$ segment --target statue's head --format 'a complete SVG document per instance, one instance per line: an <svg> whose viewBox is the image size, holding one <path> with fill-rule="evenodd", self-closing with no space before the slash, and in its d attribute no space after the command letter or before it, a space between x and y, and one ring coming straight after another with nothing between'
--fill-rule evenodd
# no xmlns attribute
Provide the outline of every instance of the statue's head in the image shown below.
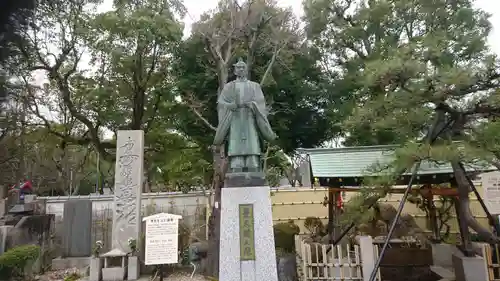
<svg viewBox="0 0 500 281"><path fill-rule="evenodd" d="M238 62L232 66L234 66L234 73L238 78L247 77L247 64L241 59L243 58L239 58Z"/></svg>

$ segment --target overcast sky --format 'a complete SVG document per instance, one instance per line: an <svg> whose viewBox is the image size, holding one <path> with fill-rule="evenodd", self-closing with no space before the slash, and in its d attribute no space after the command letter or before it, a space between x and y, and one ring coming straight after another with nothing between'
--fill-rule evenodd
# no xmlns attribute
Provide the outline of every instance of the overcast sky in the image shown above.
<svg viewBox="0 0 500 281"><path fill-rule="evenodd" d="M489 43L496 54L500 55L500 0L476 0L475 3L477 7L483 9L491 14L490 20L493 26L493 30L489 39ZM191 24L197 20L202 13L216 7L218 0L184 0L184 4L188 10L188 14L184 20L186 25L185 34L189 34L191 28ZM298 17L303 16L302 4L302 0L277 0L278 4L282 6L291 6Z"/></svg>

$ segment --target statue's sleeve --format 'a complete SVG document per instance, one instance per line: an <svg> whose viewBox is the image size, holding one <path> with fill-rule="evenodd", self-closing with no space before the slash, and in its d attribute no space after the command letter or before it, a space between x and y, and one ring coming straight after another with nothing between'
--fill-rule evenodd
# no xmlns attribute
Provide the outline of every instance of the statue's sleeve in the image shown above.
<svg viewBox="0 0 500 281"><path fill-rule="evenodd" d="M255 115L256 123L263 138L268 141L273 141L277 136L273 131L267 117L268 112L266 107L265 100L262 90L259 84L255 83L255 98L252 103L252 109Z"/></svg>
<svg viewBox="0 0 500 281"><path fill-rule="evenodd" d="M233 112L229 107L232 103L230 96L230 90L228 84L226 84L218 98L217 104L218 118L218 124L215 135L214 140L214 145L221 145L223 142L229 131L230 126Z"/></svg>

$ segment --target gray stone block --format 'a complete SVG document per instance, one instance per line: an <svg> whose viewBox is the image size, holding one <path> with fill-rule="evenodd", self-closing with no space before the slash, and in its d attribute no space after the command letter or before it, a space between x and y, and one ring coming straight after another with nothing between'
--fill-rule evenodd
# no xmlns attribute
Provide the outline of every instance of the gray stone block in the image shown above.
<svg viewBox="0 0 500 281"><path fill-rule="evenodd" d="M244 187L263 186L267 185L264 173L260 172L243 172L239 173L227 173L226 176L225 183L224 187L228 188L233 187Z"/></svg>
<svg viewBox="0 0 500 281"><path fill-rule="evenodd" d="M102 281L121 281L126 279L126 273L125 268L121 267L111 267L107 268L102 268Z"/></svg>
<svg viewBox="0 0 500 281"><path fill-rule="evenodd" d="M487 269L486 262L483 258L478 256L474 257L468 257L453 255L452 259L455 275L456 281L488 281L488 274Z"/></svg>
<svg viewBox="0 0 500 281"><path fill-rule="evenodd" d="M81 269L89 266L91 258L87 257L71 257L67 258L56 258L52 260L51 270L63 270L71 268L76 268Z"/></svg>
<svg viewBox="0 0 500 281"><path fill-rule="evenodd" d="M137 280L139 277L139 272L140 266L139 261L137 256L131 256L129 257L128 258L128 263L127 276L127 280Z"/></svg>
<svg viewBox="0 0 500 281"><path fill-rule="evenodd" d="M0 255L4 253L8 248L8 237L9 233L13 227L14 226L6 225L2 225L4 226L0 226Z"/></svg>
<svg viewBox="0 0 500 281"><path fill-rule="evenodd" d="M101 281L102 279L102 266L103 262L101 258L97 257L94 257L90 258L90 264L89 281Z"/></svg>
<svg viewBox="0 0 500 281"><path fill-rule="evenodd" d="M452 255L463 256L463 254L458 249L455 245L440 243L439 244L433 243L435 244L431 244L432 250L433 261L433 265L448 268L452 267Z"/></svg>
<svg viewBox="0 0 500 281"><path fill-rule="evenodd" d="M0 217L2 217L6 214L7 214L8 209L7 200L5 199L0 199Z"/></svg>
<svg viewBox="0 0 500 281"><path fill-rule="evenodd" d="M92 202L89 200L72 200L64 203L63 222L63 257L89 257L91 254L91 238L92 216Z"/></svg>

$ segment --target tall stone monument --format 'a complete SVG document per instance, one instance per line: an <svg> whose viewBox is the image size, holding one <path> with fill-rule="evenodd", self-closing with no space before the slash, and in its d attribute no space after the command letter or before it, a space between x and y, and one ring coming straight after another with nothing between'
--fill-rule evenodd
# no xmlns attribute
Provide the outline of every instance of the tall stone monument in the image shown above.
<svg viewBox="0 0 500 281"><path fill-rule="evenodd" d="M218 99L218 115L219 121L213 145L222 145L227 141L227 152L229 163L224 186L221 195L221 221L219 269L219 281L277 281L276 261L270 193L270 189L266 182L262 164L261 138L272 142L276 137L267 119L267 112L264 95L259 84L247 79L247 66L241 59L233 66L237 79L226 84L223 89Z"/></svg>
<svg viewBox="0 0 500 281"><path fill-rule="evenodd" d="M143 182L144 132L141 130L128 130L126 131L118 131L117 136L116 164L113 209L112 248L126 253L130 251L128 244L128 239L134 239L139 243L141 224L141 199Z"/></svg>

